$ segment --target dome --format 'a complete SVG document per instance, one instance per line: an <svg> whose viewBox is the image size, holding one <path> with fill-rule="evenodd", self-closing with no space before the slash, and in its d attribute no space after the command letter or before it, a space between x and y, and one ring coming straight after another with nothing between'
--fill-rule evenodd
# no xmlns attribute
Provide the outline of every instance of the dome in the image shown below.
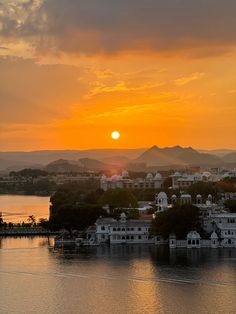
<svg viewBox="0 0 236 314"><path fill-rule="evenodd" d="M152 173L148 173L146 177L147 180L152 180L153 178L153 177Z"/></svg>
<svg viewBox="0 0 236 314"><path fill-rule="evenodd" d="M124 170L122 173L122 177L124 178L129 177L129 175L128 171Z"/></svg>
<svg viewBox="0 0 236 314"><path fill-rule="evenodd" d="M123 211L120 216L120 218L126 218L126 215Z"/></svg>
<svg viewBox="0 0 236 314"><path fill-rule="evenodd" d="M159 199L167 199L167 194L164 192L159 192L157 196Z"/></svg>
<svg viewBox="0 0 236 314"><path fill-rule="evenodd" d="M189 194L183 194L182 193L181 198L191 198L191 195Z"/></svg>
<svg viewBox="0 0 236 314"><path fill-rule="evenodd" d="M175 171L174 176L180 176L182 175L178 172L176 172Z"/></svg>
<svg viewBox="0 0 236 314"><path fill-rule="evenodd" d="M211 176L211 173L206 171L202 173L202 176L209 177Z"/></svg>
<svg viewBox="0 0 236 314"><path fill-rule="evenodd" d="M111 181L115 182L120 180L122 177L119 175L114 175L111 177Z"/></svg>
<svg viewBox="0 0 236 314"><path fill-rule="evenodd" d="M162 178L161 174L160 173L156 173L155 177L153 178L156 180L161 180Z"/></svg>
<svg viewBox="0 0 236 314"><path fill-rule="evenodd" d="M203 197L199 194L195 197L199 199L200 198L201 198Z"/></svg>
<svg viewBox="0 0 236 314"><path fill-rule="evenodd" d="M198 232L196 231L191 231L187 234L187 238L190 239L200 239L201 238Z"/></svg>
<svg viewBox="0 0 236 314"><path fill-rule="evenodd" d="M218 236L214 230L211 235L211 239L218 239Z"/></svg>

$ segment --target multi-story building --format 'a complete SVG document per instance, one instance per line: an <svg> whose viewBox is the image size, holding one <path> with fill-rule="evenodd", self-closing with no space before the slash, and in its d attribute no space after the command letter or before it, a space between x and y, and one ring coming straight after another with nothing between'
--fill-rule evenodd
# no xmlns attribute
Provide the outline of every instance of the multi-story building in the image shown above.
<svg viewBox="0 0 236 314"><path fill-rule="evenodd" d="M108 242L111 244L118 244L125 243L129 244L142 243L154 243L154 238L150 236L151 220L141 220L143 219L136 220L130 219L132 220L126 220L126 214L122 213L119 221L112 218L99 218L96 222L96 238L99 243L104 243Z"/></svg>
<svg viewBox="0 0 236 314"><path fill-rule="evenodd" d="M105 191L111 189L119 188L136 189L160 189L162 184L162 178L161 174L157 173L156 172L155 176L151 173L146 174L146 178L132 179L129 177L129 173L127 171L123 171L121 175L114 175L110 177L106 177L105 175L102 176L100 180L100 187Z"/></svg>

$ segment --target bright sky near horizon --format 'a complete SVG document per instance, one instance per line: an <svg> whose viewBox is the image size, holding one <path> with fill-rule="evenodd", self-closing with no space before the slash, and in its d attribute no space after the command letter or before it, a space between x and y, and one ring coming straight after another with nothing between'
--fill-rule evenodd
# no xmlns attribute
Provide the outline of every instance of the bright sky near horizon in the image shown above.
<svg viewBox="0 0 236 314"><path fill-rule="evenodd" d="M124 148L179 145L206 148L236 148L236 0L230 0L144 0L70 0L1 0L0 5L0 150L73 149L102 148ZM117 140L112 139L111 132L115 130L119 131L121 137Z"/></svg>

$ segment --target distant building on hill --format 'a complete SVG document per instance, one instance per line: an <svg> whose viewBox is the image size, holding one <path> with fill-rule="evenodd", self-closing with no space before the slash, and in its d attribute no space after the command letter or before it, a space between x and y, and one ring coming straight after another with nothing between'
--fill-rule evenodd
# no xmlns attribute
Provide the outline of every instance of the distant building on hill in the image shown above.
<svg viewBox="0 0 236 314"><path fill-rule="evenodd" d="M146 174L146 178L132 179L129 177L129 173L127 171L123 171L121 175L114 175L110 177L106 177L105 175L102 176L100 180L100 187L105 191L109 190L110 189L120 188L135 189L157 189L161 188L162 184L162 178L161 174L157 173L154 175L151 173Z"/></svg>

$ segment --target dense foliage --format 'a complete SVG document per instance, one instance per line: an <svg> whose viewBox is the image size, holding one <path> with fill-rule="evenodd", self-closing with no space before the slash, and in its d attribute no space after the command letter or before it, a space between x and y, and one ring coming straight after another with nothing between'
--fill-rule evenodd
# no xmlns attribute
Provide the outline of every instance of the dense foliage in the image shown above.
<svg viewBox="0 0 236 314"><path fill-rule="evenodd" d="M106 213L101 206L96 203L96 198L100 195L101 191L88 192L81 190L79 184L70 184L59 188L57 192L51 197L50 218L49 220L51 228L56 229L64 228L69 229L75 229L82 230L91 225L94 224L98 217L102 215L106 215Z"/></svg>
<svg viewBox="0 0 236 314"><path fill-rule="evenodd" d="M218 194L220 190L217 184L212 182L197 182L189 187L187 191L192 197L194 200L198 194L202 195L203 198L207 198L207 197L210 193L213 197L217 197Z"/></svg>
<svg viewBox="0 0 236 314"><path fill-rule="evenodd" d="M41 176L47 176L48 174L48 172L44 171L44 170L27 168L19 171L14 171L10 172L10 176L21 177L28 177L35 178Z"/></svg>
<svg viewBox="0 0 236 314"><path fill-rule="evenodd" d="M190 205L177 205L172 208L168 209L169 210L163 212L157 213L155 218L153 221L152 230L154 235L161 235L164 239L168 238L171 233L175 234L178 239L184 239L189 231L194 230L201 231L199 215L199 210L196 206Z"/></svg>
<svg viewBox="0 0 236 314"><path fill-rule="evenodd" d="M224 203L225 206L230 212L235 213L236 213L236 200L229 200L225 201L225 205Z"/></svg>
<svg viewBox="0 0 236 314"><path fill-rule="evenodd" d="M134 208L138 206L136 197L133 194L130 190L126 189L111 189L107 191L101 196L99 203L104 206L108 204L110 208L110 209L121 208Z"/></svg>

